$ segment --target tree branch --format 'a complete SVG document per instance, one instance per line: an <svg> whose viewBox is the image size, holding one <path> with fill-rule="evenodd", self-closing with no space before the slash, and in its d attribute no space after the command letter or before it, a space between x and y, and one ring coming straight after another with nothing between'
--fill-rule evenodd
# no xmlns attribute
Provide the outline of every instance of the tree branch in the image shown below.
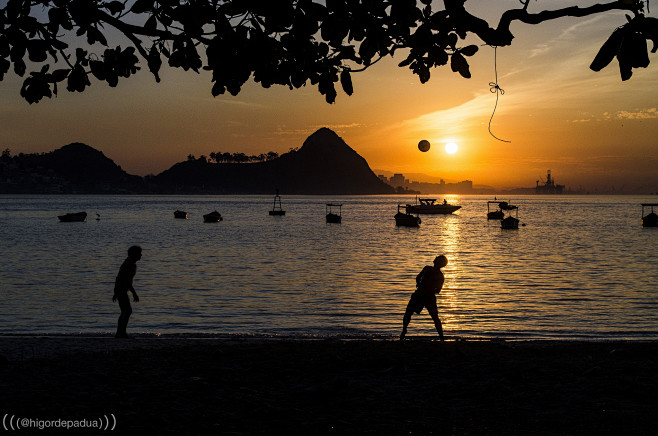
<svg viewBox="0 0 658 436"><path fill-rule="evenodd" d="M514 37L510 30L510 25L514 20L533 25L548 21L566 17L582 17L617 10L624 10L639 14L641 9L641 2L626 4L622 1L617 0L607 3L601 3L582 8L577 6L573 6L555 10L547 10L536 13L528 13L527 8L528 3L523 4L522 8L505 11L502 15L497 28L492 28L488 22L467 12L464 6L467 0L445 0L446 9L460 27L475 34L487 44L494 46L507 46L511 44Z"/></svg>
<svg viewBox="0 0 658 436"><path fill-rule="evenodd" d="M566 17L582 17L607 12L614 10L625 10L630 11L637 15L640 9L639 3L626 4L620 0L616 0L609 3L602 3L596 4L583 8L577 6L573 6L556 10L548 10L533 14L527 12L526 8L506 11L502 15L497 28L494 32L510 33L509 28L513 21L519 21L528 24L539 24L543 22Z"/></svg>

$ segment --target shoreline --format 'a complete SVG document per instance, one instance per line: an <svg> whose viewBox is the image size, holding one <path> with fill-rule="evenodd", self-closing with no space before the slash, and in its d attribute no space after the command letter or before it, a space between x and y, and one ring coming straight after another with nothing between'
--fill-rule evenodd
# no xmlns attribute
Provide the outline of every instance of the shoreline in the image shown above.
<svg viewBox="0 0 658 436"><path fill-rule="evenodd" d="M4 409L0 414L37 419L81 419L113 414L118 427L107 434L143 431L153 434L448 434L460 435L501 434L652 434L658 425L656 388L658 384L658 341L536 341L466 340L440 342L429 337L412 337L404 342L388 339L340 339L141 337L130 340L117 340L110 336L96 337L62 336L0 336L0 390Z"/></svg>
<svg viewBox="0 0 658 436"><path fill-rule="evenodd" d="M311 335L307 336L285 335L196 333L164 334L138 333L127 339L118 339L109 333L51 334L29 334L0 334L0 358L8 361L57 358L65 355L140 349L153 350L202 345L216 345L237 343L252 344L269 344L274 347L278 343L348 342L375 343L401 343L397 337L388 335L322 336ZM579 338L561 339L550 338L530 339L509 337L505 338L463 337L446 335L444 345L470 345L510 347L560 347L580 344L584 346L595 345L603 346L619 344L658 345L658 340L654 339L628 338L624 339ZM403 343L441 343L436 335L409 335Z"/></svg>

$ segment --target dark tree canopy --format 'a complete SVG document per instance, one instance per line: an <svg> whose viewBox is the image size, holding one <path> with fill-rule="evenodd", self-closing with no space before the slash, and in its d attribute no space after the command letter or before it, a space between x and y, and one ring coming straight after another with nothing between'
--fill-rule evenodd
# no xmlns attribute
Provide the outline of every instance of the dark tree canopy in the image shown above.
<svg viewBox="0 0 658 436"><path fill-rule="evenodd" d="M364 70L381 59L402 50L406 57L399 65L410 69L424 83L429 80L433 68L447 65L466 79L470 77L468 58L476 54L479 46L463 42L472 34L489 46L508 46L514 38L509 26L516 21L532 25L564 17L583 17L615 10L627 11L627 22L614 29L589 68L599 71L617 57L623 81L631 77L633 68L649 66L647 39L653 42L652 54L658 47L658 19L644 16L644 2L636 0L615 0L584 7L572 6L554 10L533 11L529 0L519 0L519 8L505 11L495 26L465 10L466 0L444 0L442 9L435 10L430 0L326 0L325 5L312 0L138 0L134 1L76 0L10 0L0 11L0 82L10 69L25 78L19 94L31 104L57 93L57 84L65 82L68 92L83 92L95 79L116 87L120 78L130 78L144 63L157 81L163 64L197 72L203 69L212 72L212 95L237 94L250 78L265 87L284 84L292 89L311 84L331 103L335 101L337 82L348 96L353 93L351 74ZM123 34L128 46L112 46L107 38L110 32Z"/></svg>

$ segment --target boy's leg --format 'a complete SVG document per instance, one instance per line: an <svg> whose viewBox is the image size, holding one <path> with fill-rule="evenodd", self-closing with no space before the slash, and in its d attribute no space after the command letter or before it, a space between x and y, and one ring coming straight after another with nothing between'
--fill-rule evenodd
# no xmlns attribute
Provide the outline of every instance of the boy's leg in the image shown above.
<svg viewBox="0 0 658 436"><path fill-rule="evenodd" d="M443 341L444 340L442 326L441 322L438 315L438 312L430 312L430 316L431 316L433 320L441 341Z"/></svg>
<svg viewBox="0 0 658 436"><path fill-rule="evenodd" d="M405 337L407 332L407 328L412 316L413 312L413 310L409 307L408 306L403 317L403 328L400 336L400 340L404 340Z"/></svg>
<svg viewBox="0 0 658 436"><path fill-rule="evenodd" d="M119 338L123 338L127 337L127 331L126 333L127 326L132 310L127 294L125 297L118 297L121 313L118 319L117 331L115 337Z"/></svg>

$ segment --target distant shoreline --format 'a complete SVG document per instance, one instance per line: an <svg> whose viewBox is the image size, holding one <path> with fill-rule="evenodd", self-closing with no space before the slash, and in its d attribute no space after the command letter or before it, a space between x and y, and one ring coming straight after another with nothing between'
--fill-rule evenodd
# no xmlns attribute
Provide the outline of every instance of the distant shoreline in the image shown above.
<svg viewBox="0 0 658 436"><path fill-rule="evenodd" d="M356 194L352 193L340 194L283 194L282 197L362 197L375 196L408 197L412 196L427 197L460 196L490 196L505 197L509 196L522 197L544 198L585 197L619 196L626 197L651 197L658 196L658 192L654 193L576 193L554 194L539 194L529 193L525 194L511 193L504 191L496 191L489 193L431 193L427 194L405 193L375 194ZM31 193L0 193L0 196L10 197L29 196L59 197L78 196L117 197L117 196L136 197L190 196L194 197L213 196L241 197L250 196L272 197L272 193L197 193L193 194L187 193L53 193L33 192Z"/></svg>

